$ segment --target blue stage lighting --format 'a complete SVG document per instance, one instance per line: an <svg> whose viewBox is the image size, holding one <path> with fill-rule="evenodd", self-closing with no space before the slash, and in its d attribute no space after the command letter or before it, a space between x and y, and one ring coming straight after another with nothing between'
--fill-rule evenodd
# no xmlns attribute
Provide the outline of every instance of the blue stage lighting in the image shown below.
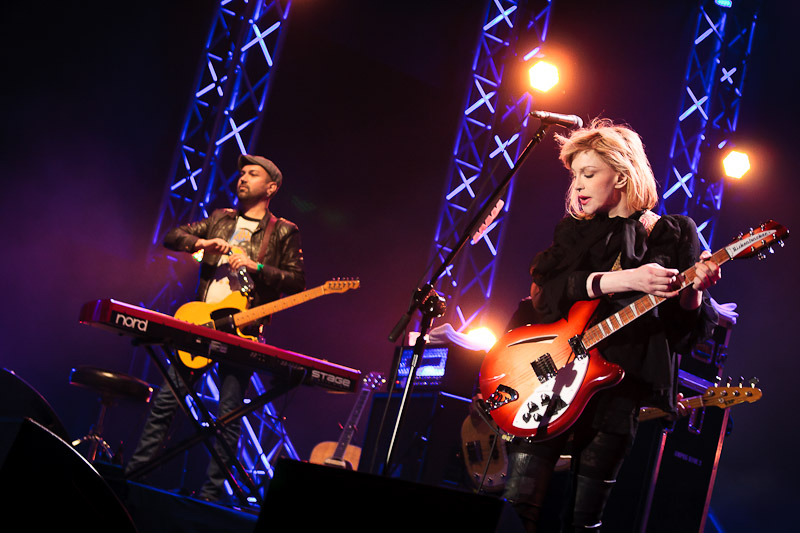
<svg viewBox="0 0 800 533"><path fill-rule="evenodd" d="M729 8L732 7L732 0L715 0L715 3L721 7L725 8Z"/></svg>

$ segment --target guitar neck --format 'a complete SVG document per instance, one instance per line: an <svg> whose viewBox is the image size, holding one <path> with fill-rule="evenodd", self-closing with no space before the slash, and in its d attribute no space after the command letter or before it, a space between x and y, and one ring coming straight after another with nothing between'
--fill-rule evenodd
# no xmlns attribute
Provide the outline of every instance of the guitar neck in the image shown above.
<svg viewBox="0 0 800 533"><path fill-rule="evenodd" d="M240 327L248 325L276 312L292 307L321 296L325 294L325 284L315 288L280 299L260 306L242 311L233 315L233 319L236 326Z"/></svg>
<svg viewBox="0 0 800 533"><path fill-rule="evenodd" d="M336 460L342 460L349 445L352 440L354 433L362 412L371 395L373 388L365 385L361 390L354 406L349 416L332 458Z"/></svg>
<svg viewBox="0 0 800 533"><path fill-rule="evenodd" d="M648 407L640 409L639 420L641 422L651 420L667 416L667 412L661 409L653 407ZM705 406L702 395L693 397L683 399L679 402L680 406L689 409L697 409Z"/></svg>
<svg viewBox="0 0 800 533"><path fill-rule="evenodd" d="M583 336L583 345L588 350L612 334L665 301L667 298L647 294L619 311L586 330ZM720 265L732 258L727 249L723 248L714 253L709 260ZM683 283L678 290L683 290L691 285L695 277L695 267L693 266L683 272Z"/></svg>

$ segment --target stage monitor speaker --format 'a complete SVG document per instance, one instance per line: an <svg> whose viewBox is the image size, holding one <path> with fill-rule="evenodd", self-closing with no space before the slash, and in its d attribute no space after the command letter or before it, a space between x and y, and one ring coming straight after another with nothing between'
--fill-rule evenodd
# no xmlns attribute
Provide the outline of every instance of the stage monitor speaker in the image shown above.
<svg viewBox="0 0 800 533"><path fill-rule="evenodd" d="M51 406L40 393L11 370L4 368L0 370L0 417L27 418L34 420L51 431L60 438L68 441L69 437L63 424Z"/></svg>
<svg viewBox="0 0 800 533"><path fill-rule="evenodd" d="M402 424L394 445L393 461L391 477L438 486L466 487L466 468L461 457L461 426L469 411L470 399L441 392L413 392L407 403ZM381 420L385 410L388 394L374 394L364 440L362 457L357 470L381 475L382 473L402 394L393 393L387 416L381 427Z"/></svg>
<svg viewBox="0 0 800 533"><path fill-rule="evenodd" d="M3 530L48 531L78 531L88 529L96 529L101 531L132 532L136 530L128 512L110 488L91 465L67 443L38 423L28 418L7 418L0 418L0 504L3 511L0 524L5 523Z"/></svg>
<svg viewBox="0 0 800 533"><path fill-rule="evenodd" d="M277 465L256 525L255 533L278 531L325 531L346 530L350 531L481 532L521 533L523 530L515 513L505 501L495 497L427 485L360 472L289 460L281 459Z"/></svg>

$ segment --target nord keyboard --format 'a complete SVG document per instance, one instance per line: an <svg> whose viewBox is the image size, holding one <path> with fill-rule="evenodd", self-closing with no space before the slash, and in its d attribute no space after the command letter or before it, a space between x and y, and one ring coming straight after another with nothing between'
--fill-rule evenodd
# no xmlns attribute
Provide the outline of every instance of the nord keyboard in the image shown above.
<svg viewBox="0 0 800 533"><path fill-rule="evenodd" d="M145 343L160 344L217 361L223 361L270 373L278 377L302 377L301 384L315 385L339 391L354 392L360 380L361 372L357 370L243 338L227 333L187 322L162 313L111 299L102 299L85 303L80 314L79 322L134 337Z"/></svg>

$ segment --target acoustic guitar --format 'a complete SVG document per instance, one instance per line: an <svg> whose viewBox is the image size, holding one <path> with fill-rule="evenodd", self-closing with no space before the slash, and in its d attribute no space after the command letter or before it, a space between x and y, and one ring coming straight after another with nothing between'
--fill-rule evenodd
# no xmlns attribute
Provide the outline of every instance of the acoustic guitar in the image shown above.
<svg viewBox="0 0 800 533"><path fill-rule="evenodd" d="M327 294L340 293L359 288L361 282L357 279L334 279L314 288L271 302L247 310L248 300L241 292L234 292L218 303L194 302L189 302L181 306L175 313L175 318L214 329L237 334L243 337L252 338L242 334L240 328L253 323L267 316ZM211 359L178 350L179 360L190 369L202 369L214 363Z"/></svg>
<svg viewBox="0 0 800 533"><path fill-rule="evenodd" d="M350 444L356 430L359 419L373 392L386 381L381 374L373 372L363 378L359 393L338 442L327 441L319 443L313 448L309 459L311 463L331 466L339 469L355 470L358 466L361 454L361 447Z"/></svg>
<svg viewBox="0 0 800 533"><path fill-rule="evenodd" d="M594 347L609 336L667 299L647 294L620 311L590 326L600 300L575 302L566 318L551 324L528 325L513 329L501 338L485 357L480 373L480 388L487 410L500 428L511 435L542 440L559 435L571 426L580 415L590 398L598 391L618 384L625 374L622 368L605 360ZM719 265L733 259L763 256L762 252L788 236L788 230L773 220L739 237L730 244L714 253L710 260ZM681 290L691 285L696 273L693 266L684 272Z"/></svg>

